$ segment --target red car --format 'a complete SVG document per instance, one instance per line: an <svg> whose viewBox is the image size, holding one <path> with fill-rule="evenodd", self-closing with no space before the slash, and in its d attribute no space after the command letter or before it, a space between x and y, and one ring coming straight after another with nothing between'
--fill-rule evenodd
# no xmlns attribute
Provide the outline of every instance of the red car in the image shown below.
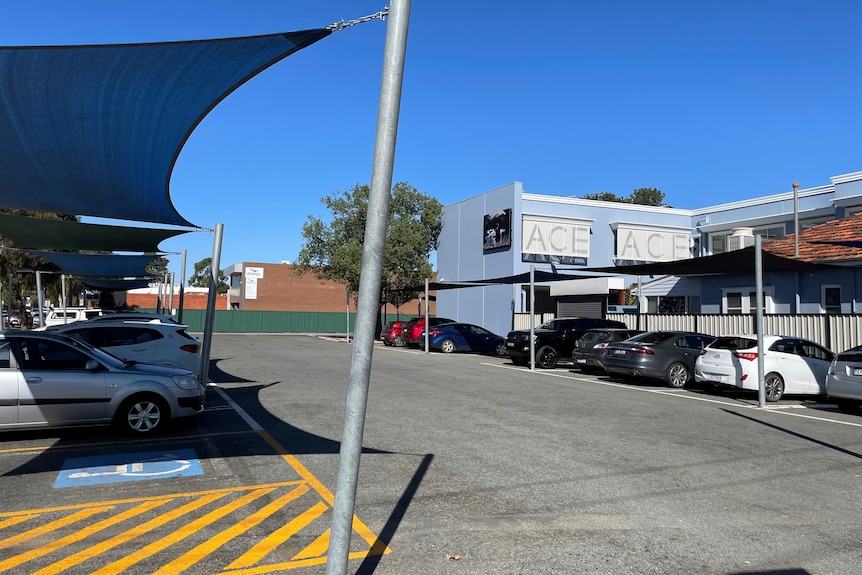
<svg viewBox="0 0 862 575"><path fill-rule="evenodd" d="M381 339L385 345L390 346L402 347L406 345L406 342L402 336L402 331L409 320L395 320L387 323L384 327L381 333Z"/></svg>
<svg viewBox="0 0 862 575"><path fill-rule="evenodd" d="M425 326L425 317L419 317L409 321L404 327L401 335L408 346L415 347L422 347L423 342L419 341L420 335L424 330ZM429 320L429 326L432 327L446 323L453 323L456 321L451 319L438 317L431 317Z"/></svg>

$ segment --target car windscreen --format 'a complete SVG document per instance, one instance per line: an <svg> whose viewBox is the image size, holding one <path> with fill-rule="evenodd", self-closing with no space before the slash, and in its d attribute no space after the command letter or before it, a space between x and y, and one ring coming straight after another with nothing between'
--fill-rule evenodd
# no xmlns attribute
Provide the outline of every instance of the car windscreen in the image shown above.
<svg viewBox="0 0 862 575"><path fill-rule="evenodd" d="M715 349L725 349L729 350L742 349L751 349L757 347L757 340L749 337L731 336L723 336L718 338L708 347Z"/></svg>
<svg viewBox="0 0 862 575"><path fill-rule="evenodd" d="M588 343L598 343L606 341L610 338L610 333L606 331L587 331L581 336L580 341Z"/></svg>
<svg viewBox="0 0 862 575"><path fill-rule="evenodd" d="M676 334L665 332L645 332L647 333L639 334L625 341L649 344L655 344L660 343L671 337L677 336Z"/></svg>

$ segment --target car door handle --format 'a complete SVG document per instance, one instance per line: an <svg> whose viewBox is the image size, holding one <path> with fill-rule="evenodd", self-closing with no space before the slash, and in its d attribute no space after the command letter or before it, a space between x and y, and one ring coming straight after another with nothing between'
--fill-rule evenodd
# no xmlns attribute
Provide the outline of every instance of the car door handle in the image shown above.
<svg viewBox="0 0 862 575"><path fill-rule="evenodd" d="M27 383L40 383L44 380L40 377L27 377L25 378Z"/></svg>

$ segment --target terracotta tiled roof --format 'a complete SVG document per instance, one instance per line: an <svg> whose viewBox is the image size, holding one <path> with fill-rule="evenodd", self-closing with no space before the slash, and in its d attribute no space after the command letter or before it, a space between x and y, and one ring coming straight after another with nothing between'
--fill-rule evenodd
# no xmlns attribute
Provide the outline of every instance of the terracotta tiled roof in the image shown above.
<svg viewBox="0 0 862 575"><path fill-rule="evenodd" d="M802 231L799 237L799 259L804 261L829 263L840 262L849 263L855 261L862 260L862 248L816 243L811 242L818 241L862 241L862 212L847 217L830 221ZM764 242L763 249L779 256L793 258L795 254L794 234L789 234L781 238Z"/></svg>

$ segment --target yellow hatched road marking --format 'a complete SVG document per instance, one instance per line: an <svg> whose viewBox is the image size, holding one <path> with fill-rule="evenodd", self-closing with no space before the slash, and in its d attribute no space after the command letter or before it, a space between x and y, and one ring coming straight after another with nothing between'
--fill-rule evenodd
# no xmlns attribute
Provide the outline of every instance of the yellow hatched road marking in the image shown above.
<svg viewBox="0 0 862 575"><path fill-rule="evenodd" d="M4 571L45 555L82 540L93 534L166 503L166 500L144 503L113 516L83 528L74 533L51 542L42 546L9 558L0 562L0 571Z"/></svg>
<svg viewBox="0 0 862 575"><path fill-rule="evenodd" d="M206 526L251 502L273 491L275 487L266 489L258 489L230 503L215 510L177 530L171 534L146 546L139 550L92 573L91 575L113 575L121 572L144 559L195 533Z"/></svg>
<svg viewBox="0 0 862 575"><path fill-rule="evenodd" d="M212 537L207 541L199 545L182 556L170 562L154 572L154 575L174 575L187 569L217 549L258 524L288 504L308 492L308 487L303 485L296 488L266 505L259 510L223 532ZM318 503L325 508L324 504Z"/></svg>
<svg viewBox="0 0 862 575"><path fill-rule="evenodd" d="M325 554L328 549L330 538L331 529L328 529L304 549L292 557L291 560L298 560L321 556Z"/></svg>
<svg viewBox="0 0 862 575"><path fill-rule="evenodd" d="M121 534L74 554L47 567L33 573L32 575L54 575L85 561L91 558L140 536L169 522L221 498L225 497L228 493L217 493L200 498L133 528ZM163 500L160 504L169 500Z"/></svg>
<svg viewBox="0 0 862 575"><path fill-rule="evenodd" d="M329 509L323 502L318 502L299 516L275 531L227 567L229 569L250 567L255 564L309 524Z"/></svg>
<svg viewBox="0 0 862 575"><path fill-rule="evenodd" d="M327 556L322 556L301 560L237 570L228 572L223 572L215 575L223 575L226 573L229 575L258 575L291 569L324 564L327 560ZM376 554L369 551L359 551L348 553L348 559L364 559L369 556Z"/></svg>
<svg viewBox="0 0 862 575"><path fill-rule="evenodd" d="M18 524L28 520L39 516L36 514L30 514L28 515L22 515L14 517L10 517L0 522L0 530L4 529L4 528Z"/></svg>
<svg viewBox="0 0 862 575"><path fill-rule="evenodd" d="M328 503L330 507L334 507L334 496L323 484L302 465L296 457L291 454L264 430L261 429L257 431L263 439L289 464L293 467L296 472L313 487L324 500ZM354 515L353 520L352 527L372 548L377 553L390 553L391 549L380 541L377 537L358 517Z"/></svg>
<svg viewBox="0 0 862 575"><path fill-rule="evenodd" d="M59 519L12 537L0 541L0 550L5 549L22 543L85 519L96 514L113 509L114 505L103 505L82 510L69 516Z"/></svg>
<svg viewBox="0 0 862 575"><path fill-rule="evenodd" d="M275 488L294 485L302 485L306 481L298 480L247 486L229 487L203 491L189 492L177 494L157 495L116 500L104 502L87 503L36 509L32 509L24 511L0 512L0 518L7 517L15 517L23 515L43 514L53 512L75 510L96 507L113 506L157 500L199 497L216 493L224 493L224 494L270 488Z"/></svg>

